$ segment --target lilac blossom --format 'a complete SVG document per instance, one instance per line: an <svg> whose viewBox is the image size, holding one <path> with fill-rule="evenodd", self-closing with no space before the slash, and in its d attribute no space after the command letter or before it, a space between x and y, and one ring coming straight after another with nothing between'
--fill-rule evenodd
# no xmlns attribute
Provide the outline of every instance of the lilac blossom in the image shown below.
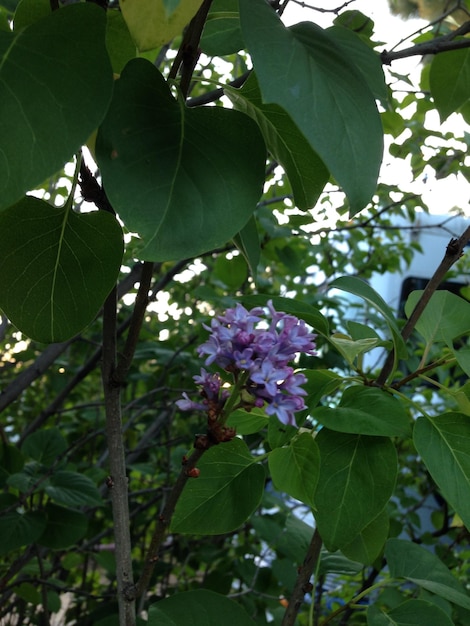
<svg viewBox="0 0 470 626"><path fill-rule="evenodd" d="M307 381L303 373L296 373L289 363L293 361L298 353L315 354L315 335L310 333L304 321L293 316L275 310L270 300L267 305L267 317L263 308L257 307L248 310L240 304L213 319L210 326L204 326L210 333L209 339L198 348L199 355L205 358L205 366L215 364L233 376L236 389L242 399L238 405L247 409L264 406L267 415L275 415L282 423L295 425L294 413L305 408L303 397L306 393L302 386ZM223 415L225 404L230 394L228 390L222 388L222 378L217 374L210 374L202 368L200 375L193 378L201 390L202 402L192 402L186 394L176 403L181 410L210 410L226 419ZM242 388L236 384L243 382Z"/></svg>

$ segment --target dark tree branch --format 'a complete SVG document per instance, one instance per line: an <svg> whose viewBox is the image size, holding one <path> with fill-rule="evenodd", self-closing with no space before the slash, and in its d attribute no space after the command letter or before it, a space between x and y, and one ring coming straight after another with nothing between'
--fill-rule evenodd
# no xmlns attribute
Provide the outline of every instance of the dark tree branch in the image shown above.
<svg viewBox="0 0 470 626"><path fill-rule="evenodd" d="M183 39L169 74L169 78L175 79L181 68L180 90L185 98L187 96L193 72L200 54L199 44L202 33L212 1L213 0L204 0L198 11L191 21L184 34Z"/></svg>
<svg viewBox="0 0 470 626"><path fill-rule="evenodd" d="M190 477L190 472L196 465L205 451L205 449L196 447L190 457L184 462L183 467L169 495L162 512L157 519L157 524L148 549L141 576L136 586L136 597L142 596L146 591L150 581L155 565L158 560L158 553L165 537L178 500L186 483Z"/></svg>
<svg viewBox="0 0 470 626"><path fill-rule="evenodd" d="M432 277L426 286L420 298L401 332L402 336L405 341L409 338L419 318L428 304L432 296L438 288L447 273L454 263L456 263L462 255L465 247L470 240L470 227L468 227L462 235L457 239L451 239L447 247L445 254L440 264ZM377 385L383 386L386 382L393 369L395 358L394 351L391 351L376 382Z"/></svg>
<svg viewBox="0 0 470 626"><path fill-rule="evenodd" d="M311 591L311 586L310 579L315 569L319 559L322 542L319 532L315 529L312 539L303 563L299 569L297 578L292 595L289 600L289 603L284 615L281 626L294 626L297 615L304 600L305 594Z"/></svg>
<svg viewBox="0 0 470 626"><path fill-rule="evenodd" d="M115 373L114 371L115 381L120 385L124 384L133 359L144 317L149 301L149 291L154 269L154 262L145 262L142 267L141 277L138 291L134 306L133 312L124 349L120 355L119 361Z"/></svg>
<svg viewBox="0 0 470 626"><path fill-rule="evenodd" d="M470 39L457 39L457 37L464 36L470 32L470 20L449 35L436 38L432 41L426 42L412 46L403 50L393 51L389 52L385 50L381 53L380 57L383 64L389 65L396 60L418 55L421 56L438 54L442 52L450 51L470 47Z"/></svg>

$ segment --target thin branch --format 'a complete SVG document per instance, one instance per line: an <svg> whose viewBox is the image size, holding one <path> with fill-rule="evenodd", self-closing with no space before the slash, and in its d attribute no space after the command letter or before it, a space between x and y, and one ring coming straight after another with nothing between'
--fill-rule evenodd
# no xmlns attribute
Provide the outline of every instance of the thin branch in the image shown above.
<svg viewBox="0 0 470 626"><path fill-rule="evenodd" d="M106 427L109 456L110 477L108 483L111 495L116 549L115 553L119 611L119 626L135 626L135 592L132 568L130 528L128 497L128 483L126 473L125 453L122 432L121 407L121 387L115 383L115 372L117 357L117 337L116 333L117 313L117 290L113 289L105 302L103 314L103 353L102 374L106 414Z"/></svg>
<svg viewBox="0 0 470 626"><path fill-rule="evenodd" d="M295 585L282 621L281 626L294 626L299 610L304 600L305 595L311 588L310 578L315 569L319 559L322 542L319 532L316 528L314 533L302 566L299 569L297 579Z"/></svg>
<svg viewBox="0 0 470 626"><path fill-rule="evenodd" d="M444 52L470 47L470 39L455 39L458 37L466 35L470 32L470 21L463 24L460 28L448 35L436 38L431 41L421 43L402 50L394 51L389 52L385 50L381 53L380 57L383 64L389 65L396 60L418 55L421 56L438 54Z"/></svg>
<svg viewBox="0 0 470 626"><path fill-rule="evenodd" d="M138 341L140 332L145 314L149 301L149 291L154 269L154 262L144 262L141 275L140 282L134 306L131 320L129 325L129 329L124 349L120 355L118 364L115 373L114 371L115 381L119 384L124 384L127 374L132 362Z"/></svg>
<svg viewBox="0 0 470 626"><path fill-rule="evenodd" d="M204 0L201 6L186 30L181 44L170 71L169 76L170 79L175 79L181 67L181 73L180 88L183 96L187 96L193 72L200 54L199 44L201 35L205 24L212 0Z"/></svg>
<svg viewBox="0 0 470 626"><path fill-rule="evenodd" d="M158 560L158 556L159 550L165 538L167 530L175 509L178 500L190 476L191 471L196 465L205 451L205 449L196 447L190 457L185 461L182 469L169 495L162 512L157 519L157 524L148 549L141 576L136 586L136 597L143 596L149 584L155 565Z"/></svg>
<svg viewBox="0 0 470 626"><path fill-rule="evenodd" d="M452 266L455 263L460 259L463 254L463 250L470 240L470 227L468 227L460 237L456 239L451 239L448 245L444 256L440 264L432 277L429 281L405 325L402 330L401 335L405 341L409 338L418 320L435 292L444 279L446 274ZM393 349L389 354L384 366L377 379L376 385L383 386L392 372L395 358Z"/></svg>

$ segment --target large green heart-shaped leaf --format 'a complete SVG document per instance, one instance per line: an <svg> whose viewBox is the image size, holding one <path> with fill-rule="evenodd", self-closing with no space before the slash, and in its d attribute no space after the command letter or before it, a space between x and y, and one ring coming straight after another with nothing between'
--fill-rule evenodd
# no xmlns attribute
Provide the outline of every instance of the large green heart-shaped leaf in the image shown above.
<svg viewBox="0 0 470 626"><path fill-rule="evenodd" d="M466 526L470 528L470 458L468 452L468 443L470 439L470 421L469 416L461 413L449 412L433 418L427 417L420 417L415 424L413 436L415 446L434 480L446 499L459 515Z"/></svg>
<svg viewBox="0 0 470 626"><path fill-rule="evenodd" d="M80 215L65 207L56 207L36 198L28 197L0 213L0 307L14 324L24 333L37 341L48 342L62 341L73 336L93 320L116 281L119 272L123 251L122 231L114 217L110 213L94 212Z"/></svg>
<svg viewBox="0 0 470 626"><path fill-rule="evenodd" d="M397 454L393 444L389 438L345 434L322 428L315 439L320 449L321 464L319 480L314 499L316 507L315 517L320 534L326 546L330 550L346 547L381 513L392 494L397 476Z"/></svg>
<svg viewBox="0 0 470 626"><path fill-rule="evenodd" d="M142 241L139 258L158 261L192 257L224 244L243 228L252 214L260 197L264 180L265 146L256 124L246 116L236 111L215 107L186 108L183 103L175 101L163 77L151 63L143 59L135 59L128 64L116 85L114 99L97 138L97 155L108 195L115 209L131 231L137 232Z"/></svg>
<svg viewBox="0 0 470 626"><path fill-rule="evenodd" d="M375 102L375 98L354 59L344 53L344 48L335 38L312 23L301 23L289 29L285 28L275 12L264 0L240 0L240 16L243 35L254 64L264 102L277 104L286 111L346 193L350 202L352 215L363 208L369 201L376 188L378 174L383 152L383 135L380 118Z"/></svg>
<svg viewBox="0 0 470 626"><path fill-rule="evenodd" d="M21 31L13 33L0 31L0 169L0 209L8 206L19 200L26 192L60 169L87 139L103 118L111 97L113 84L111 68L105 46L105 12L91 3L70 6L54 12Z"/></svg>
<svg viewBox="0 0 470 626"><path fill-rule="evenodd" d="M177 504L171 524L171 531L177 533L204 534L210 535L231 532L240 527L259 505L264 489L265 473L262 465L256 463L245 443L238 438L227 443L221 444L210 449L205 453L198 465L200 472L199 477L188 481Z"/></svg>

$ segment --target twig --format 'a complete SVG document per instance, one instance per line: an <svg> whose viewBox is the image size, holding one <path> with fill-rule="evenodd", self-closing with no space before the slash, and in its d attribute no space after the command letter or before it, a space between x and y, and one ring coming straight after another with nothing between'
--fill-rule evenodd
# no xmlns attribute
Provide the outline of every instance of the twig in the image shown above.
<svg viewBox="0 0 470 626"><path fill-rule="evenodd" d="M310 587L310 579L319 559L322 542L319 532L316 528L303 563L299 570L296 582L281 624L281 626L294 626L298 612Z"/></svg>
<svg viewBox="0 0 470 626"><path fill-rule="evenodd" d="M187 96L192 75L200 53L199 45L200 39L211 4L213 0L204 0L198 11L191 21L185 33L181 44L170 71L169 78L174 79L181 67L181 73L180 88L183 96Z"/></svg>
<svg viewBox="0 0 470 626"><path fill-rule="evenodd" d="M196 465L205 451L205 448L196 448L186 461L170 493L163 510L157 519L157 523L146 557L141 576L136 586L136 597L144 595L150 581L155 565L158 560L158 553L161 545L164 539L178 500L189 477L189 473Z"/></svg>
<svg viewBox="0 0 470 626"><path fill-rule="evenodd" d="M405 341L409 338L419 318L428 304L432 296L442 282L446 274L455 262L461 258L464 249L470 240L470 227L468 227L460 237L456 239L451 239L448 245L444 256L440 264L432 277L427 284L419 300L402 330L401 335ZM393 349L389 354L387 359L376 381L376 385L383 386L386 382L393 369L395 354Z"/></svg>
<svg viewBox="0 0 470 626"><path fill-rule="evenodd" d="M460 28L448 35L436 38L432 41L420 43L405 49L396 51L389 51L384 50L380 55L381 60L383 64L389 65L396 60L418 55L421 56L438 54L442 52L450 51L470 47L470 39L456 39L456 37L462 36L470 32L470 21L463 24Z"/></svg>

